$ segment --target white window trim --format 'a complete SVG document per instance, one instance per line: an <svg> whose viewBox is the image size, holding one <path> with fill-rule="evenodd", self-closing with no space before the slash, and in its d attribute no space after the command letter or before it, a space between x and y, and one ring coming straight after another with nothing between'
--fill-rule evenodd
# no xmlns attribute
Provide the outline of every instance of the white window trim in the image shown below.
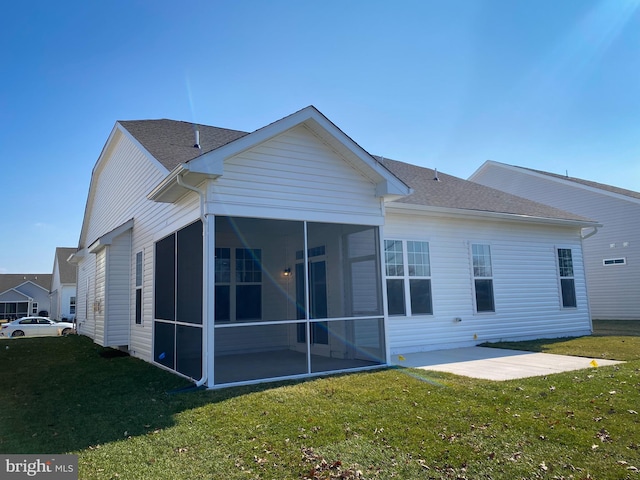
<svg viewBox="0 0 640 480"><path fill-rule="evenodd" d="M397 317L433 317L435 313L432 274L431 249L431 241L424 239L418 239L410 238L406 239L392 238L385 238L384 241L392 241L401 242L402 246L403 276L388 276L386 273L386 260L383 248L382 262L384 270L385 289L386 291L386 283L387 279L403 279L403 287L405 310L404 315L389 315L390 318ZM414 315L411 309L410 279L422 279L430 281L431 293L431 313L418 313ZM429 259L429 276L413 276L409 275L408 247L408 242L421 242L427 244ZM387 301L385 293L385 301ZM387 309L388 305L384 307Z"/></svg>
<svg viewBox="0 0 640 480"><path fill-rule="evenodd" d="M135 253L134 270L134 318L133 324L139 326L144 326L144 293L143 286L144 288L145 265L145 260L144 249L143 249ZM140 291L140 306L141 312L140 319L140 323L136 323L136 307L135 302L138 290ZM141 281L139 286L137 280L137 259L138 255L141 255Z"/></svg>
<svg viewBox="0 0 640 480"><path fill-rule="evenodd" d="M225 325L231 325L240 324L244 325L253 322L263 324L263 320L237 320L237 291L236 287L241 286L249 286L253 285L261 287L261 295L262 299L261 308L261 317L264 317L264 279L265 271L261 269L262 279L259 283L254 281L248 282L238 281L236 277L237 269L236 271L237 249L255 250L263 253L263 248L252 248L241 246L216 246L216 248L224 249L228 249L230 254L230 261L229 282L214 282L215 286L229 286L229 321L224 321L216 322L216 328Z"/></svg>
<svg viewBox="0 0 640 480"><path fill-rule="evenodd" d="M574 310L578 309L578 299L576 286L575 265L575 258L574 253L575 247L570 245L556 245L553 252L555 259L559 306L560 310ZM573 276L560 276L560 261L558 251L561 249L571 250ZM574 295L576 298L576 306L564 306L563 302L562 279L573 279L574 283Z"/></svg>
<svg viewBox="0 0 640 480"><path fill-rule="evenodd" d="M625 265L627 264L626 259L626 257L619 257L617 258L611 258L603 259L603 266L608 266L606 267L613 266Z"/></svg>
<svg viewBox="0 0 640 480"><path fill-rule="evenodd" d="M493 244L485 241L470 241L468 250L469 254L469 260L471 277L472 295L472 302L474 311L474 315L495 315L497 312L497 308L495 282ZM473 245L484 245L489 246L490 252L490 258L491 276L488 277L484 276L475 276L473 260ZM494 307L492 311L478 311L476 289L476 280L491 280L492 284L493 307Z"/></svg>

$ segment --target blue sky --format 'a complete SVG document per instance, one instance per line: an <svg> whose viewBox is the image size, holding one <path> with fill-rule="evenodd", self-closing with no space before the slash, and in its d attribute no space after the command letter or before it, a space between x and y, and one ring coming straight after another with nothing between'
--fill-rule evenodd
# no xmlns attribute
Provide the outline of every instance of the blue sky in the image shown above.
<svg viewBox="0 0 640 480"><path fill-rule="evenodd" d="M160 0L60 1L37 0L4 4L0 24L0 152L2 187L0 195L0 273L50 273L56 246L77 246L92 169L116 120L168 118L250 131L312 104L370 153L422 165L467 179L486 159L580 177L640 191L640 0L435 0L191 1L181 2Z"/></svg>

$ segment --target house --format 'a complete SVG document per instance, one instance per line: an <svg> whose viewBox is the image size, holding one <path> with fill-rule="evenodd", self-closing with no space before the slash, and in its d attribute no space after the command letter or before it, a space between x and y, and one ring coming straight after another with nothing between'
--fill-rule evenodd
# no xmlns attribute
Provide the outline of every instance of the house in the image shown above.
<svg viewBox="0 0 640 480"><path fill-rule="evenodd" d="M76 248L58 247L55 252L50 295L50 318L57 320L64 320L71 321L75 318L76 302L76 267L66 261L76 252Z"/></svg>
<svg viewBox="0 0 640 480"><path fill-rule="evenodd" d="M586 274L592 317L603 320L640 320L640 208L640 193L587 180L491 161L487 161L470 177L472 181L537 201L596 220L602 225L596 235L585 238L583 248Z"/></svg>
<svg viewBox="0 0 640 480"><path fill-rule="evenodd" d="M49 296L49 291L51 284L51 274L0 274L0 322L9 321L22 317L32 315L37 315L41 312L45 311L48 313L50 307Z"/></svg>
<svg viewBox="0 0 640 480"><path fill-rule="evenodd" d="M582 228L594 226L593 220L424 168L370 155L312 105L250 133L170 120L117 121L93 169L77 253L71 259L78 267L77 316L78 332L91 337L96 343L117 348L211 388L229 385L371 368L387 364L393 354L475 345L486 341L590 334L591 326L582 258Z"/></svg>

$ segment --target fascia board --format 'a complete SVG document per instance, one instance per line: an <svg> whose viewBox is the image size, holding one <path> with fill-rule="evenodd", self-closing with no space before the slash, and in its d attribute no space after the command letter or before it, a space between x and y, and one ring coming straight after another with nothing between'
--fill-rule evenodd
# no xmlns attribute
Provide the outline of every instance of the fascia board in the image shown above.
<svg viewBox="0 0 640 480"><path fill-rule="evenodd" d="M7 296L10 294L17 294L21 299L23 298L28 301L33 299L34 298L18 290L17 291L15 287L4 291L4 292L0 293L0 300L2 300L2 297ZM4 300L6 301L13 302L17 301L14 299L10 299L12 300Z"/></svg>
<svg viewBox="0 0 640 480"><path fill-rule="evenodd" d="M492 166L496 166L500 167L508 165L504 164L490 160L487 160L474 172L469 176L467 180L471 181L475 181L474 179L487 169L488 167Z"/></svg>
<svg viewBox="0 0 640 480"><path fill-rule="evenodd" d="M568 187L572 187L593 193L637 204L640 204L640 199L639 199L622 194L595 187L570 180L539 172L534 171L523 167L505 164L500 162L490 161L486 161L480 168L469 177L469 180L474 181L473 179L487 168L492 167L499 168L527 175L533 177L552 181Z"/></svg>
<svg viewBox="0 0 640 480"><path fill-rule="evenodd" d="M523 223L527 223L568 226L579 228L602 227L602 223L567 219L541 217L498 212L480 211L428 206L396 203L391 203L387 203L385 207L387 211L400 213L432 215L442 217L452 217L470 219L488 219Z"/></svg>
<svg viewBox="0 0 640 480"><path fill-rule="evenodd" d="M14 289L17 289L23 286L24 285L29 284L41 289L42 290L46 292L50 291L49 290L34 282L30 280L28 280L14 287Z"/></svg>
<svg viewBox="0 0 640 480"><path fill-rule="evenodd" d="M85 257L87 252L85 249L81 249L76 252L70 255L66 260L67 262L77 266Z"/></svg>
<svg viewBox="0 0 640 480"><path fill-rule="evenodd" d="M212 169L208 172L194 171L187 164L180 164L169 173L147 196L148 199L156 202L173 203L190 191L177 183L177 177L182 176L183 181L195 187L207 179L215 179L222 175L214 173Z"/></svg>
<svg viewBox="0 0 640 480"><path fill-rule="evenodd" d="M412 189L381 164L340 129L323 115L314 109L315 115L310 118L304 123L317 135L318 135L326 142L348 160L351 158L356 158L359 164L352 165L375 183L378 196L394 195L405 196L412 193Z"/></svg>
<svg viewBox="0 0 640 480"><path fill-rule="evenodd" d="M97 174L104 160L117 133L121 133L122 128L117 121L104 145L98 158L92 170L88 193L83 217L83 221L79 238L78 245L82 246L85 240L88 226L88 215L94 203L95 191L94 187Z"/></svg>
<svg viewBox="0 0 640 480"><path fill-rule="evenodd" d="M147 158L150 162L156 166L161 172L168 172L168 169L157 160L137 139L125 128L118 122L115 124L123 136L127 137Z"/></svg>
<svg viewBox="0 0 640 480"><path fill-rule="evenodd" d="M28 300L32 300L32 297L29 296L18 290L14 287L6 290L5 291L0 293L0 299L4 296L10 293L14 293ZM11 300L14 301L16 300Z"/></svg>
<svg viewBox="0 0 640 480"><path fill-rule="evenodd" d="M147 196L148 199L154 201L158 202L162 202L169 201L164 198L168 195L173 185L176 185L176 177L184 171L184 164L180 164L174 168L159 184L155 186Z"/></svg>
<svg viewBox="0 0 640 480"><path fill-rule="evenodd" d="M114 239L122 234L128 230L132 229L134 224L134 219L131 219L107 233L102 236L88 247L88 253L95 253L113 242Z"/></svg>
<svg viewBox="0 0 640 480"><path fill-rule="evenodd" d="M86 231L88 224L88 220L87 216L93 205L95 193L94 185L97 177L117 140L120 136L124 136L136 146L143 155L162 172L167 172L167 169L152 155L142 145L136 138L131 135L127 129L122 126L119 122L116 122L92 170L91 178L87 198L81 231L78 244L79 247L83 247L86 240Z"/></svg>
<svg viewBox="0 0 640 480"><path fill-rule="evenodd" d="M353 165L375 183L377 192L381 195L395 195L404 196L411 193L411 189L377 161L316 109L312 105L297 112L203 155L186 163L185 168L191 171L219 176L223 175L224 161L229 158L240 154L281 134L299 125L305 125L313 132L349 161L354 157L358 160L359 165Z"/></svg>

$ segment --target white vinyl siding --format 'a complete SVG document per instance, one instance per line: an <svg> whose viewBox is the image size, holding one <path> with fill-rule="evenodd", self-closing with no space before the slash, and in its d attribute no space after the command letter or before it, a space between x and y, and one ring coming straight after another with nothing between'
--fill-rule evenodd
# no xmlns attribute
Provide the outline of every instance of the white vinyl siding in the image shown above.
<svg viewBox="0 0 640 480"><path fill-rule="evenodd" d="M225 161L223 176L211 184L212 201L210 208L218 214L245 216L377 225L383 222L381 200L374 195L376 186L303 126L299 126L258 146Z"/></svg>
<svg viewBox="0 0 640 480"><path fill-rule="evenodd" d="M431 275L438 280L432 284L434 315L426 322L420 318L394 317L387 323L392 354L473 345L486 341L512 340L589 334L591 329L580 249L580 240L577 229L506 222L477 221L420 215L407 215L391 212L389 207L384 235L388 238L420 238L421 232L429 231ZM490 244L496 311L475 315L473 280L469 238L475 239L473 243ZM559 309L560 297L556 253L556 244L569 245L574 253L574 271L578 309Z"/></svg>
<svg viewBox="0 0 640 480"><path fill-rule="evenodd" d="M111 245L107 247L108 259L106 308L105 329L105 346L117 347L129 345L129 328L131 315L130 294L131 230L127 232L116 238Z"/></svg>
<svg viewBox="0 0 640 480"><path fill-rule="evenodd" d="M104 323L105 317L106 270L106 264L107 260L106 249L102 249L96 253L95 271L94 298L92 307L94 324L93 338L95 342L102 346L105 346L105 337L104 339L105 327Z"/></svg>
<svg viewBox="0 0 640 480"><path fill-rule="evenodd" d="M153 291L153 245L156 240L196 220L199 215L199 199L196 193L190 192L173 204L158 203L148 200L145 196L169 173L156 161L148 157L125 135L116 130L110 147L105 153L105 157L95 169L93 181L94 193L87 206L90 211L85 229L87 246L102 236L133 218L134 220L126 281L129 329L129 353L148 361L152 361ZM95 261L95 254L88 253L78 266L78 311L79 332L95 339L95 327L92 308L95 276L90 265ZM133 287L135 280L135 263L134 252L143 251L143 320L141 325L135 325L135 293ZM89 308L85 311L87 280L90 285L88 290Z"/></svg>
<svg viewBox="0 0 640 480"><path fill-rule="evenodd" d="M77 298L76 315L77 329L78 333L88 336L95 340L95 315L94 311L95 291L95 273L96 255L87 255L79 264L78 270L77 287Z"/></svg>
<svg viewBox="0 0 640 480"><path fill-rule="evenodd" d="M500 164L488 163L473 176L473 181L580 215L603 224L598 233L584 240L583 251L588 284L592 319L640 319L640 292L637 287L640 283L640 242L634 240L640 238L640 199L621 195L582 185L566 180L546 176L520 168ZM603 259L626 257L627 268L612 268L608 265L603 265Z"/></svg>

